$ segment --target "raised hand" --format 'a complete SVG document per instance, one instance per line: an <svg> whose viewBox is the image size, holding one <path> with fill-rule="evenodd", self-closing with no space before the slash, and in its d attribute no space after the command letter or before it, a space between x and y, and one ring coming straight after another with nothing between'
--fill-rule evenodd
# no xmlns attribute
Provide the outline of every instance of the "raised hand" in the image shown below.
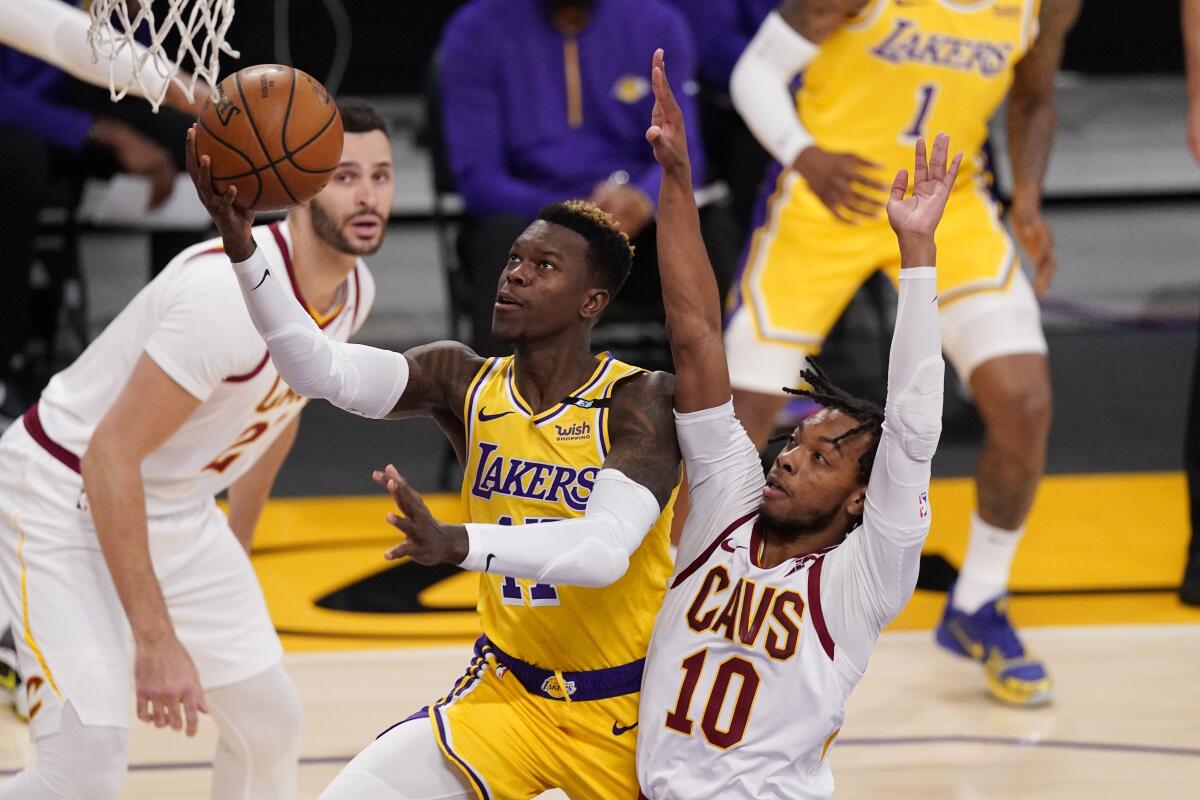
<svg viewBox="0 0 1200 800"><path fill-rule="evenodd" d="M222 193L213 186L211 171L211 161L208 156L197 155L195 139L195 124L187 132L186 165L198 195L222 237L226 253L233 262L245 261L254 251L255 245L251 231L255 217L254 210L239 208L235 203L237 196L236 186L231 185Z"/></svg>
<svg viewBox="0 0 1200 800"><path fill-rule="evenodd" d="M421 497L399 473L393 465L388 465L385 470L372 473L375 482L388 490L403 516L388 513L387 521L406 535L406 540L385 553L385 559L392 560L407 557L420 564L427 566L443 563L460 564L468 554L468 540L465 528L460 525L443 525L434 518Z"/></svg>
<svg viewBox="0 0 1200 800"><path fill-rule="evenodd" d="M666 75L664 53L661 48L655 51L652 62L652 85L655 98L652 114L652 124L645 134L653 149L655 157L666 173L690 172L690 165L683 113L674 95Z"/></svg>
<svg viewBox="0 0 1200 800"><path fill-rule="evenodd" d="M893 182L887 206L887 212L890 224L902 244L907 239L928 239L931 243L958 173L963 154L958 152L948 164L949 136L940 132L935 139L931 157L927 161L925 140L921 138L916 141L912 193L906 199L905 195L908 185L908 170L900 169Z"/></svg>

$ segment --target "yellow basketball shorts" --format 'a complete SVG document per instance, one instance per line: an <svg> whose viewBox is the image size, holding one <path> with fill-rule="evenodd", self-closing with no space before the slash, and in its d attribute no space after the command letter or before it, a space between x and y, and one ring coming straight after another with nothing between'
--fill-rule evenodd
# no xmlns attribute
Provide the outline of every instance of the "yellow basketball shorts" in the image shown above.
<svg viewBox="0 0 1200 800"><path fill-rule="evenodd" d="M794 385L806 356L818 354L825 338L861 285L876 271L883 270L896 282L899 272L899 251L885 215L853 226L836 220L794 171L781 173L751 240L728 316L726 340L734 387L780 394L783 385ZM943 343L952 362L963 377L982 361L1005 353L1046 352L1036 300L1021 270L1015 247L999 218L999 210L979 179L965 179L955 188L937 232L939 305L943 321ZM984 316L996 317L992 323L975 325Z"/></svg>
<svg viewBox="0 0 1200 800"><path fill-rule="evenodd" d="M528 691L513 672L499 663L490 653L478 653L450 694L427 710L442 754L460 770L480 800L525 800L553 788L560 788L573 800L634 800L639 794L635 763L639 693L634 692L597 700L573 701L548 699Z"/></svg>

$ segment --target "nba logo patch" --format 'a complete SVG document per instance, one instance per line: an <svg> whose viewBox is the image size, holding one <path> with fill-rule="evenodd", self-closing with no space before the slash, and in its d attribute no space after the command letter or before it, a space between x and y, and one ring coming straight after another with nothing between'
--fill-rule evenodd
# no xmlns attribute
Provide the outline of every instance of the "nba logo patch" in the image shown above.
<svg viewBox="0 0 1200 800"><path fill-rule="evenodd" d="M918 505L919 515L921 519L928 517L930 512L927 492L922 492L918 494Z"/></svg>

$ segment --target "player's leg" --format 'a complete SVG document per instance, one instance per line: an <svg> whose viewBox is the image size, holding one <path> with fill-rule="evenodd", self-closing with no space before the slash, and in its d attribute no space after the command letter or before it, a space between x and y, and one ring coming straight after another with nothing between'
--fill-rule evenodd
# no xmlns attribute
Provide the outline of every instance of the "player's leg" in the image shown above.
<svg viewBox="0 0 1200 800"><path fill-rule="evenodd" d="M57 732L35 738L37 761L0 786L0 800L75 800L86 797L90 800L117 799L124 779L128 747L128 729L105 726L85 726L69 702L63 707Z"/></svg>
<svg viewBox="0 0 1200 800"><path fill-rule="evenodd" d="M395 726L376 739L347 764L320 796L320 800L468 800L477 796L457 769L447 761L438 745L428 716L418 716Z"/></svg>
<svg viewBox="0 0 1200 800"><path fill-rule="evenodd" d="M150 519L151 551L160 584L177 636L194 661L219 737L213 772L213 798L251 797L257 800L291 800L295 797L302 713L298 694L281 665L282 651L250 560L214 503L198 514Z"/></svg>
<svg viewBox="0 0 1200 800"><path fill-rule="evenodd" d="M636 763L638 705L639 693L599 700L556 705L554 711L559 723L554 727L562 737L562 746L569 751L570 757L557 760L555 782L572 800L607 800L611 798L638 798L639 792Z"/></svg>
<svg viewBox="0 0 1200 800"><path fill-rule="evenodd" d="M1191 605L1200 605L1200 344L1198 342L1192 376L1192 386L1189 404L1185 444L1185 465L1190 503L1191 537L1183 581L1180 590L1180 600Z"/></svg>
<svg viewBox="0 0 1200 800"><path fill-rule="evenodd" d="M295 798L302 717L300 697L280 662L264 672L233 684L206 690L205 695L210 713L220 732L214 763L211 797L215 800L244 797L259 800Z"/></svg>
<svg viewBox="0 0 1200 800"><path fill-rule="evenodd" d="M0 603L14 621L17 657L24 680L19 689L29 707L30 731L36 750L35 760L16 776L0 785L0 799L34 798L115 800L125 777L132 685L132 652L127 623L86 513L75 508L81 485L80 477L43 455L22 427L13 427L0 442Z"/></svg>
<svg viewBox="0 0 1200 800"><path fill-rule="evenodd" d="M770 175L777 175L771 195L763 199L737 285L735 304L728 317L725 336L735 408L739 419L759 449L765 444L788 397L782 387L795 385L808 355L818 352L827 334L865 279L895 250L885 222L875 221L852 227L834 220L793 171L780 173L777 164Z"/></svg>
<svg viewBox="0 0 1200 800"><path fill-rule="evenodd" d="M1052 687L1043 664L1027 655L1006 613L1009 572L1043 471L1051 414L1051 384L1037 300L1017 261L1013 244L997 220L991 202L972 186L966 186L951 200L939 236L942 264L939 276L943 345L958 374L967 380L986 429L976 473L977 506L972 515L967 553L936 638L946 649L984 662L991 695L1007 703L1034 706L1049 701Z"/></svg>

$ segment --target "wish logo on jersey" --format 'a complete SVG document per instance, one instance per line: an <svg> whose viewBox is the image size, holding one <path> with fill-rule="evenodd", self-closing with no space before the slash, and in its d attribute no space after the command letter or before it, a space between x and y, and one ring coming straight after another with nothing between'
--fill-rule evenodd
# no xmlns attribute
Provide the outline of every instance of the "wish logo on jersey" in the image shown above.
<svg viewBox="0 0 1200 800"><path fill-rule="evenodd" d="M471 494L487 501L495 494L556 504L564 502L573 510L584 511L599 470L599 466L590 466L578 469L565 465L533 461L516 458L508 458L497 452L499 444L481 441L477 445L479 452L476 471L471 487Z"/></svg>
<svg viewBox="0 0 1200 800"><path fill-rule="evenodd" d="M985 77L992 77L1006 70L1013 51L1012 44L967 39L931 32L922 32L914 21L896 18L893 28L881 43L870 50L871 54L893 64L908 62L942 67L967 72L976 72Z"/></svg>

